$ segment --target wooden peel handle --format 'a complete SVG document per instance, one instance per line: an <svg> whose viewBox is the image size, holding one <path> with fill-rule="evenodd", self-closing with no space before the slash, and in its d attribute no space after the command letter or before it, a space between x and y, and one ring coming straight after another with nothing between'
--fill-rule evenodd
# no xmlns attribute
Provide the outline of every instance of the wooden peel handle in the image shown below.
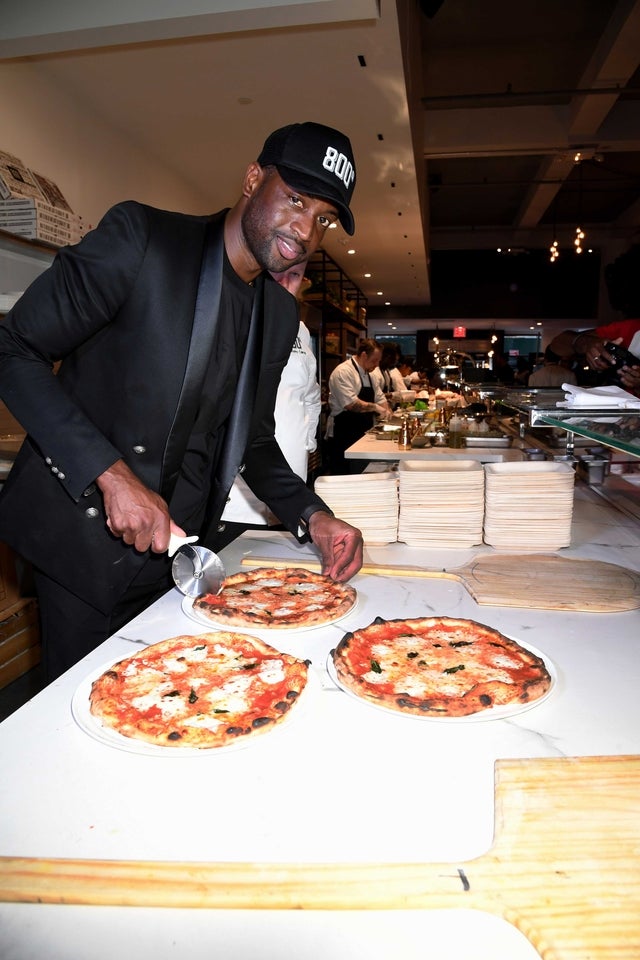
<svg viewBox="0 0 640 960"><path fill-rule="evenodd" d="M430 570L411 566L370 564L364 563L358 573L368 575L450 579L460 581L461 577L458 573L444 570ZM305 560L299 561L295 559L285 560L273 558L245 556L241 561L241 565L273 568L277 569L295 567L317 572L321 572L321 563L317 561Z"/></svg>

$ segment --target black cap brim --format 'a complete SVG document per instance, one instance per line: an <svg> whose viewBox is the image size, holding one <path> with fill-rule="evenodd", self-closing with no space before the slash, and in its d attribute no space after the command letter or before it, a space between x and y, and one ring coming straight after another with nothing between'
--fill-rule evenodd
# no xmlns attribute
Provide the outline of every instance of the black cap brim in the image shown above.
<svg viewBox="0 0 640 960"><path fill-rule="evenodd" d="M319 198L337 206L340 222L346 233L352 236L355 231L355 223L351 211L337 190L332 191L327 183L287 166L276 164L279 175L290 187L306 195Z"/></svg>

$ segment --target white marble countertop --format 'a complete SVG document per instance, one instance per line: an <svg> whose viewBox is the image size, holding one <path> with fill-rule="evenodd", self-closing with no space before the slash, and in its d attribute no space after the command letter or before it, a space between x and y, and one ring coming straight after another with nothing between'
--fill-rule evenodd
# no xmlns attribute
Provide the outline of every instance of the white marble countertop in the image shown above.
<svg viewBox="0 0 640 960"><path fill-rule="evenodd" d="M176 590L170 593L0 725L0 856L279 862L381 862L458 861L480 855L491 847L493 832L493 780L495 759L640 754L640 656L637 643L640 612L593 614L479 606L457 581L359 575L353 581L360 597L356 609L338 624L306 631L253 631L276 646L312 660L312 684L289 724L239 749L218 755L150 757L102 745L80 728L71 713L72 698L94 672L140 648L125 637L153 641L179 633L207 631L188 616L188 604ZM375 617L413 617L435 614L473 618L541 650L554 664L558 679L551 696L533 709L507 720L454 722L432 721L392 714L353 699L336 688L325 669L328 653L346 629L370 623ZM356 936L367 957L391 956L380 947L399 916L376 911L361 919L325 913L322 936L312 914L302 921L283 910L281 918L252 915L248 928L242 911L169 911L99 907L61 907L0 903L0 956L5 960L53 958L101 960L115 956L125 930L154 948L135 955L165 960L175 942L197 960L229 937L239 945L225 956L244 959L281 956L275 945L287 942L285 930L302 923L299 958L351 957L359 954L327 947L329 930L343 946ZM577 486L571 546L559 555L601 560L640 570L640 526L632 517L615 511L587 487ZM245 554L297 560L315 556L313 547L299 545L290 535L265 531L238 539L222 553L228 572L237 570ZM427 551L395 544L366 551L368 562L414 564L440 569L460 566L487 549ZM482 956L481 917L471 917L463 925L470 940L465 949L460 928L449 942L456 950L437 957L461 956L475 946L474 956ZM500 950L501 934L492 926L486 957L514 960L536 956L524 940ZM417 911L403 929L429 932L438 917ZM82 949L71 953L67 937L82 929ZM402 957L421 957L417 932ZM341 810L357 813L358 831L351 817L340 817ZM196 930L201 932L200 947L192 951Z"/></svg>
<svg viewBox="0 0 640 960"><path fill-rule="evenodd" d="M517 445L509 447L466 447L454 448L443 446L412 447L408 450L400 450L396 441L378 439L365 434L345 451L345 459L356 459L394 461L411 459L416 460L431 460L454 459L476 460L487 462L519 461L525 458Z"/></svg>

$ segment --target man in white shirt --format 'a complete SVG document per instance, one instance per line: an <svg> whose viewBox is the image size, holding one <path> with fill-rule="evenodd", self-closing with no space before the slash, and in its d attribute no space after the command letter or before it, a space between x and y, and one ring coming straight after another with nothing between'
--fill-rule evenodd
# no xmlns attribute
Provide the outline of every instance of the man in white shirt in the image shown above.
<svg viewBox="0 0 640 960"><path fill-rule="evenodd" d="M384 344L379 365L373 372L373 375L379 382L387 401L398 403L402 401L402 395L407 388L398 367L399 352L396 344Z"/></svg>
<svg viewBox="0 0 640 960"><path fill-rule="evenodd" d="M317 377L317 363L311 347L310 332L301 320L299 330L288 361L283 371L278 389L274 411L276 440L291 468L306 482L308 454L317 448L317 430L321 409L321 392ZM263 501L256 497L239 474L230 491L228 501L221 519L225 526L223 540L228 543L249 526L273 526L280 522ZM294 296L298 296L303 279L306 263L302 262L281 274L272 274L274 278Z"/></svg>
<svg viewBox="0 0 640 960"><path fill-rule="evenodd" d="M382 352L379 344L374 339L360 339L357 354L338 365L331 374L329 380L329 394L330 416L326 436L330 438L329 451L329 465L331 474L357 473L364 471L367 460L346 461L343 453L372 427L376 416L388 417L391 412L379 382L371 373L378 366Z"/></svg>
<svg viewBox="0 0 640 960"><path fill-rule="evenodd" d="M565 383L577 385L576 375L571 369L570 363L562 358L547 346L544 355L544 362L542 367L530 374L528 381L528 386L540 388L555 388L560 387Z"/></svg>

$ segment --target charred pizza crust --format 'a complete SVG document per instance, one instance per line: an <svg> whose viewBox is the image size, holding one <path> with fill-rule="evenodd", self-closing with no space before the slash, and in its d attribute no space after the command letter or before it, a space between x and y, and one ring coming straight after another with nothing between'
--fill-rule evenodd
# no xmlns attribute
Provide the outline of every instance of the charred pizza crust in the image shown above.
<svg viewBox="0 0 640 960"><path fill-rule="evenodd" d="M230 626L250 626L281 629L314 626L330 622L348 613L355 606L356 590L348 584L337 583L325 576L300 568L293 567L282 569L269 568L244 571L227 577L220 593L205 595L194 600L192 609L210 620Z"/></svg>
<svg viewBox="0 0 640 960"><path fill-rule="evenodd" d="M542 659L492 628L476 621L443 617L387 620L378 617L370 626L346 634L332 653L337 676L343 686L362 698L401 712L427 717L459 717L471 715L498 706L529 703L543 696L551 685L551 678Z"/></svg>
<svg viewBox="0 0 640 960"><path fill-rule="evenodd" d="M225 746L243 737L260 734L281 723L300 696L307 682L308 663L277 650L257 638L242 634L221 631L197 636L181 635L154 644L116 663L93 682L90 694L90 712L105 726L112 728L124 736L167 747L207 748Z"/></svg>

